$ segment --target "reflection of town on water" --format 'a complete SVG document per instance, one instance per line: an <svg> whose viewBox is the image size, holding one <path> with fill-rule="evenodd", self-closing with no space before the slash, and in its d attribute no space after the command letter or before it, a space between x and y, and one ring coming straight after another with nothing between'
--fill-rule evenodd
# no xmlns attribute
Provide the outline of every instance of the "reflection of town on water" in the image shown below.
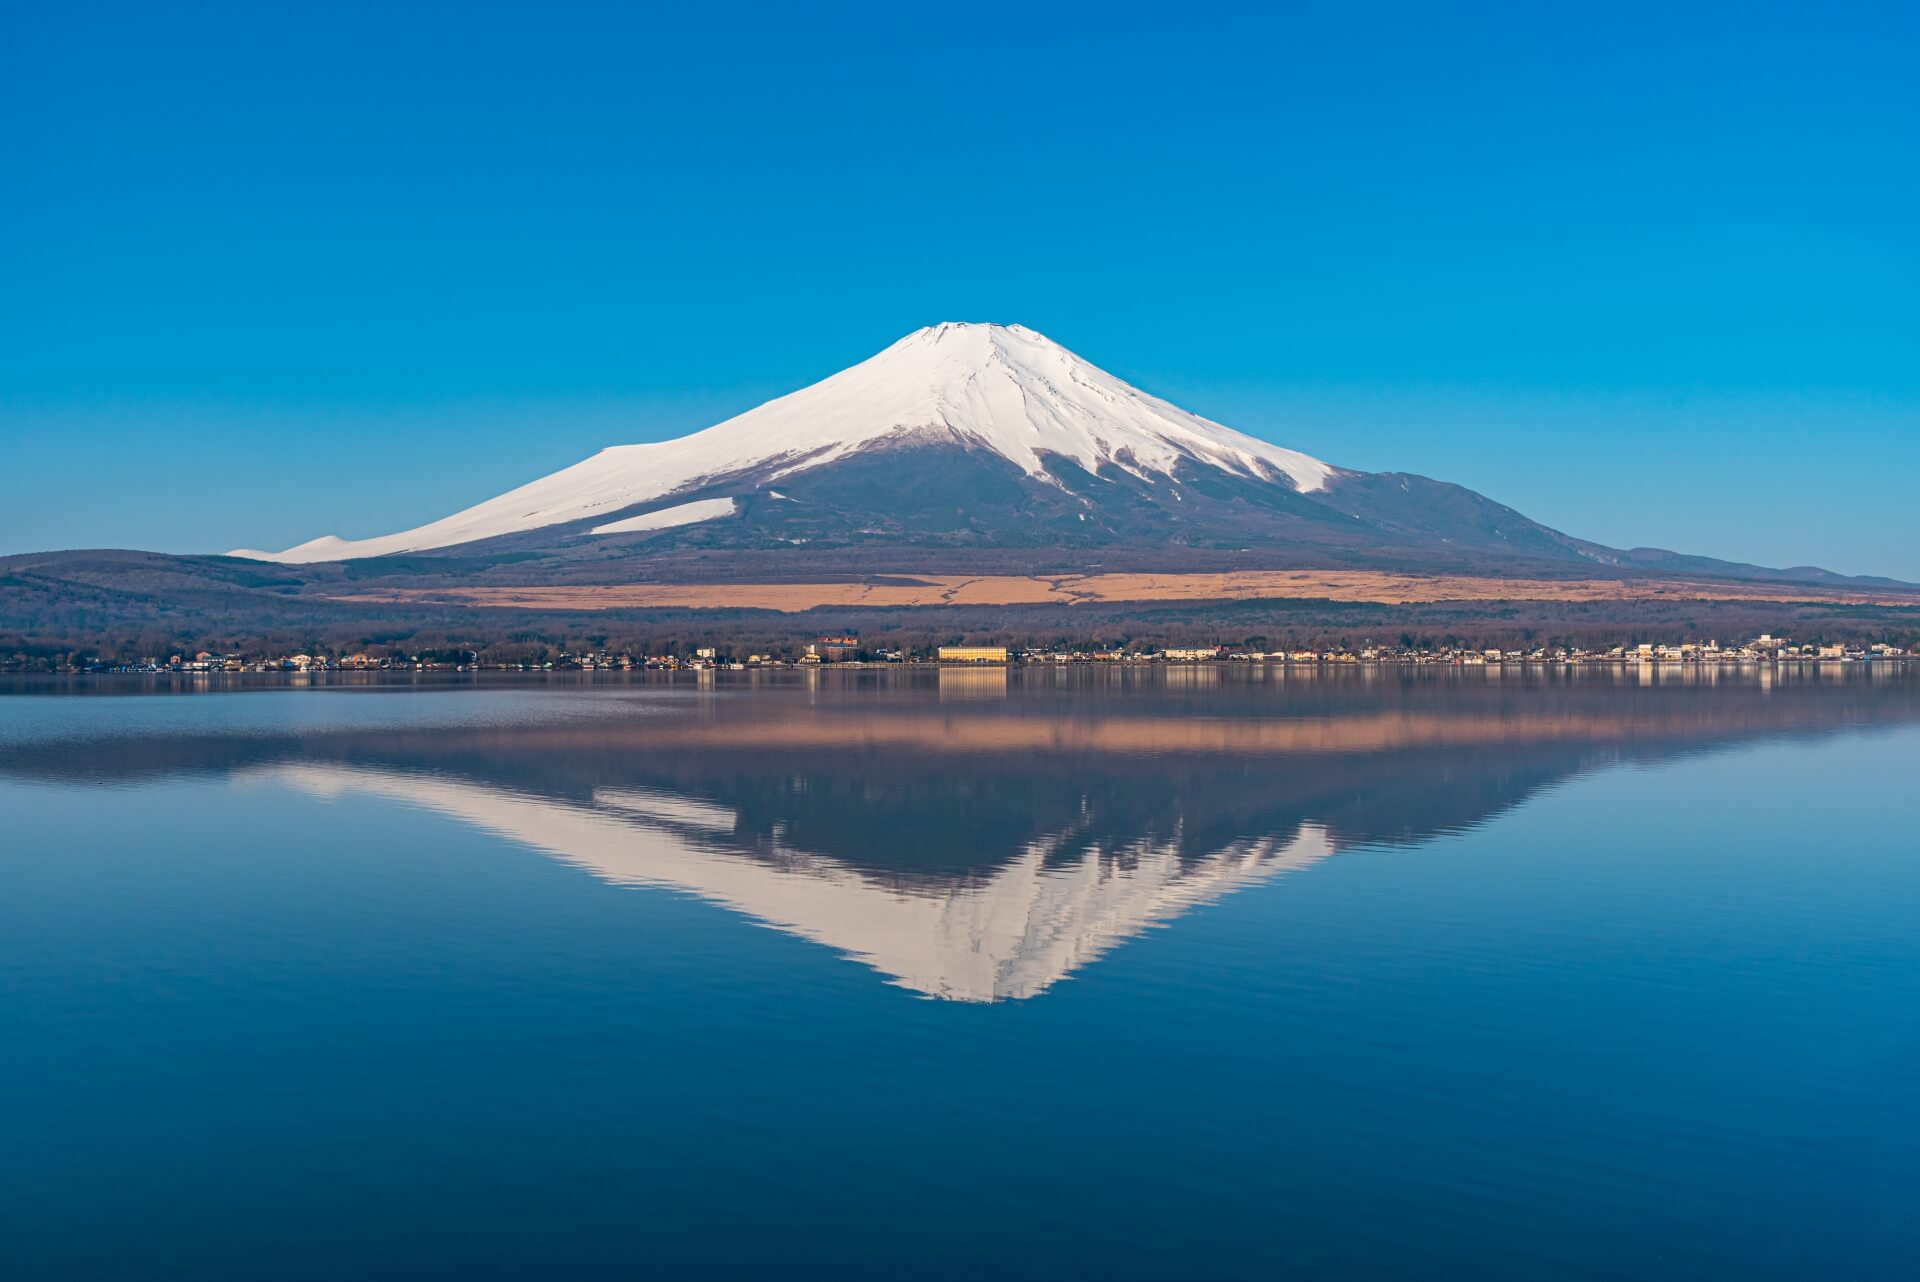
<svg viewBox="0 0 1920 1282"><path fill-rule="evenodd" d="M1468 673L1326 672L1199 665L1130 671L976 668L899 673L872 670L494 687L470 691L302 699L343 719L298 731L264 714L237 728L200 725L199 709L259 708L258 695L176 700L143 732L0 740L0 775L125 781L183 771L222 772L241 784L284 786L315 797L370 796L429 810L567 862L613 884L675 887L858 959L901 986L942 999L986 1001L1034 996L1138 932L1233 892L1360 845L1402 845L1473 826L1557 780L1620 760L1653 760L1741 742L1907 722L1920 715L1920 681L1897 669L1677 673L1634 668L1561 676L1487 668Z"/></svg>

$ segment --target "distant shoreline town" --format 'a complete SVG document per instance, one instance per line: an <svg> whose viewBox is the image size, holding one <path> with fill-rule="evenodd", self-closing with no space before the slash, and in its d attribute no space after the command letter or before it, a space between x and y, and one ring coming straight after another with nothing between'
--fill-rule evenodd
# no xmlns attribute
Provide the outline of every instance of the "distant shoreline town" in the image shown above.
<svg viewBox="0 0 1920 1282"><path fill-rule="evenodd" d="M1638 643L1599 648L1551 645L1523 649L1366 645L1356 648L1262 650L1225 644L1199 647L1095 646L1080 648L1007 645L939 645L910 650L864 646L855 634L824 636L787 653L737 653L720 646L666 647L660 653L558 652L519 661L487 660L480 652L455 649L396 653L359 651L337 654L294 652L278 655L201 652L147 658L133 663L86 662L14 664L7 670L71 673L124 674L301 673L391 671L733 671L820 667L944 667L1248 663L1300 666L1347 665L1399 665L1461 667L1497 665L1685 665L1707 667L1772 664L1903 663L1920 660L1920 645L1800 643L1767 634L1727 647L1715 640L1669 644Z"/></svg>

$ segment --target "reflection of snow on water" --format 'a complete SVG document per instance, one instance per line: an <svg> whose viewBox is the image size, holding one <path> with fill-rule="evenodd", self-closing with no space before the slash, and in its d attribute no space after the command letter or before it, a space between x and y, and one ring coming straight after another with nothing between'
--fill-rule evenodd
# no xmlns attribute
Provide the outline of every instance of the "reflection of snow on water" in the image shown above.
<svg viewBox="0 0 1920 1282"><path fill-rule="evenodd" d="M1325 828L1305 823L1290 836L1236 842L1198 859L1182 859L1172 843L1142 840L1115 855L1073 852L1060 841L1030 843L1019 857L985 877L909 887L882 884L828 857L782 849L775 863L720 844L735 826L732 810L709 803L651 790L601 790L588 805L541 799L439 778L338 766L292 765L253 771L243 778L280 783L318 796L374 795L430 809L576 865L613 884L655 886L686 891L860 960L904 987L941 999L985 1002L1034 996L1133 935L1249 885L1317 862L1335 851Z"/></svg>

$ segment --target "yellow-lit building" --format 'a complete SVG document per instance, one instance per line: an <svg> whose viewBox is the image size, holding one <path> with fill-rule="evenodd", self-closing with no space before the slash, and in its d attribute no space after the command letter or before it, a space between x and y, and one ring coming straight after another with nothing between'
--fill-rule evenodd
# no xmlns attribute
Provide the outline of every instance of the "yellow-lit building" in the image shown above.
<svg viewBox="0 0 1920 1282"><path fill-rule="evenodd" d="M938 648L938 660L943 663L958 663L1003 664L1008 662L1008 649L1003 646L943 646Z"/></svg>

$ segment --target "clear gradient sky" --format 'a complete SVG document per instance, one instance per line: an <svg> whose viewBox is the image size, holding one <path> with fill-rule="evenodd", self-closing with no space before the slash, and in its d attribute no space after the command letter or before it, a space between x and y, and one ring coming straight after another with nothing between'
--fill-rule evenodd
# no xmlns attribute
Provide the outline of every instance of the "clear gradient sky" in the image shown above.
<svg viewBox="0 0 1920 1282"><path fill-rule="evenodd" d="M1348 467L1415 471L1467 484L1564 530L1601 541L1920 579L1920 6L1479 6L939 5L621 6L556 15L549 7L32 5L10 0L0 15L0 552L90 545L202 551L384 533L434 518L614 444L680 435L851 364L915 327L942 320L1019 321L1185 407Z"/></svg>

